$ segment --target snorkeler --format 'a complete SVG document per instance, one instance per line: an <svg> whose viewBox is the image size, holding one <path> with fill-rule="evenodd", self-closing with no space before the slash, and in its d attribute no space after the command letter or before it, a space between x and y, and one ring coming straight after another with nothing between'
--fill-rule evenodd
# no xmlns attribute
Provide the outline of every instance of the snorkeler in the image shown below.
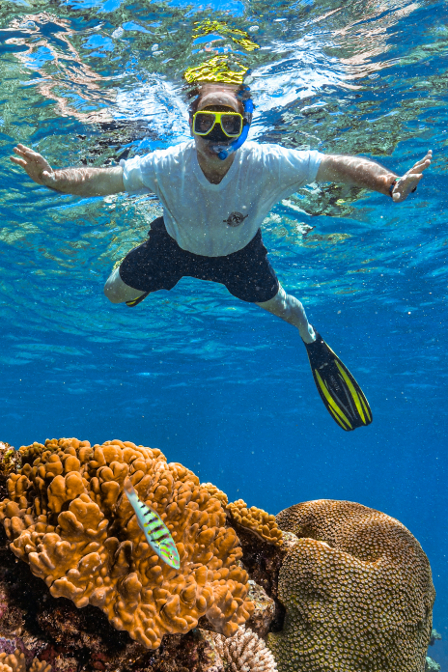
<svg viewBox="0 0 448 672"><path fill-rule="evenodd" d="M296 327L306 347L316 385L325 407L340 427L347 431L370 424L372 416L368 402L353 376L309 322L301 302L282 288L267 257L260 229L261 224L274 204L310 182L339 182L381 192L395 203L403 202L416 188L432 158L431 150L401 177L371 160L356 156L324 155L316 151L301 151L246 140L252 117L253 106L248 89L242 85L198 83L195 97L189 108L192 140L173 147L123 161L115 167L54 170L41 155L19 143L10 161L22 167L35 182L60 192L83 196L103 196L120 192L157 194L163 206L163 216L152 222L147 240L129 252L107 280L104 291L110 302L135 306L152 293L162 289L171 290L184 275L220 283L238 299L257 305Z"/></svg>

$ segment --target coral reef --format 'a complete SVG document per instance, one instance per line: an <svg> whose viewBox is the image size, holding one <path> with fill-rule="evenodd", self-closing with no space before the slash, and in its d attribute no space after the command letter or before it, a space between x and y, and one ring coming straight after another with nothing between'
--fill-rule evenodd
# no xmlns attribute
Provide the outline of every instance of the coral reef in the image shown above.
<svg viewBox="0 0 448 672"><path fill-rule="evenodd" d="M425 672L438 672L441 670L441 666L429 656L426 657L425 668Z"/></svg>
<svg viewBox="0 0 448 672"><path fill-rule="evenodd" d="M257 634L260 638L265 638L270 630L276 617L276 604L274 600L268 596L265 590L252 579L249 582L249 588L248 597L254 605L254 611L246 623L245 626Z"/></svg>
<svg viewBox="0 0 448 672"><path fill-rule="evenodd" d="M211 496L219 500L227 512L227 524L236 531L243 550L242 560L251 577L251 588L249 596L254 605L255 611L245 625L264 638L272 626L279 628L283 622L284 608L277 599L277 582L279 568L291 545L291 539L298 540L294 535L280 530L274 516L261 509L254 506L248 508L246 503L241 499L228 503L227 495L211 483L204 483L200 486L205 488Z"/></svg>
<svg viewBox="0 0 448 672"><path fill-rule="evenodd" d="M244 500L240 499L226 505L227 510L230 514L234 522L240 526L250 530L261 539L277 546L282 546L283 542L282 533L277 524L275 516L266 512L263 510L253 506L249 510Z"/></svg>
<svg viewBox="0 0 448 672"><path fill-rule="evenodd" d="M265 590L252 579L248 581L249 589L247 596L251 603L253 608L252 614L246 622L245 626L257 634L260 638L265 638L270 631L277 618L277 614L278 608L275 600L268 596ZM199 627L205 630L213 631L205 618L199 619Z"/></svg>
<svg viewBox="0 0 448 672"><path fill-rule="evenodd" d="M442 637L440 633L434 628L432 628L430 640L429 645L433 646L437 640L442 640Z"/></svg>
<svg viewBox="0 0 448 672"><path fill-rule="evenodd" d="M281 529L293 532L299 539L285 559L279 574L279 597L287 609L283 630L269 635L268 642L281 672L291 672L302 669L312 672L324 669L348 672L367 672L372 670L410 672L424 672L427 647L431 637L432 611L435 594L428 560L417 540L401 523L385 514L355 503L331 500L319 500L290 507L278 514L277 521Z"/></svg>
<svg viewBox="0 0 448 672"><path fill-rule="evenodd" d="M372 672L421 672L440 668L426 653L426 646L441 636L430 628L434 593L428 561L416 539L397 520L356 503L321 500L292 506L275 517L240 500L229 504L226 494L210 483L201 484L195 475L180 464L168 464L160 451L116 440L95 446L69 438L14 449L0 443L0 488L9 495L0 505L0 577L0 672L273 672L277 665L280 672ZM160 561L146 542L123 491L124 478L130 478L140 498L160 514L177 544L181 560L179 572ZM268 637L269 652L261 638Z"/></svg>
<svg viewBox="0 0 448 672"><path fill-rule="evenodd" d="M16 474L12 473L8 480L9 498L0 503L0 516L15 555L29 564L33 574L44 580L53 596L69 598L79 608L89 604L101 608L116 629L127 630L133 638L148 648L159 648L163 635L184 634L196 627L200 618L205 616L211 627L227 636L232 635L250 616L254 606L246 599L248 575L237 562L242 554L235 531L225 526L226 515L218 499L200 486L198 477L177 462L168 464L160 451L116 440L92 447L87 441L60 439L20 448L24 467ZM171 532L180 554L181 565L178 571L161 562L146 542L128 500L123 494L123 483L126 477L130 478L140 498L158 512Z"/></svg>
<svg viewBox="0 0 448 672"><path fill-rule="evenodd" d="M437 672L442 668L439 664L429 656L427 656L425 666L425 672ZM434 627L431 632L431 635L429 643L430 646L434 646L435 642L442 639L441 635Z"/></svg>
<svg viewBox="0 0 448 672"><path fill-rule="evenodd" d="M215 635L214 640L215 646L221 658L230 672L276 672L277 668L273 655L266 646L265 642L253 632L242 627L233 636L226 639L221 635Z"/></svg>
<svg viewBox="0 0 448 672"><path fill-rule="evenodd" d="M16 472L21 465L21 455L20 451L16 451L14 447L5 442L0 441L0 475L4 477L9 476L12 472Z"/></svg>
<svg viewBox="0 0 448 672"><path fill-rule="evenodd" d="M201 488L203 488L208 491L211 496L217 498L225 508L228 503L228 498L226 494L214 485L211 483L207 482L201 484Z"/></svg>
<svg viewBox="0 0 448 672"><path fill-rule="evenodd" d="M238 500L226 506L228 524L236 531L243 550L243 564L247 569L252 580L264 589L268 596L274 600L275 611L269 627L277 630L282 627L284 616L284 607L278 599L278 574L282 563L290 547L290 536L296 538L288 533L283 533L279 528L274 517L261 509L254 507L248 508L244 500ZM256 620L250 620L247 625L261 634L265 635L263 628L259 629Z"/></svg>
<svg viewBox="0 0 448 672"><path fill-rule="evenodd" d="M26 672L27 670L25 660L25 655L17 649L14 653L10 654L4 653L0 653L0 672ZM34 660L29 669L29 672L50 672L51 666L43 661L36 660Z"/></svg>
<svg viewBox="0 0 448 672"><path fill-rule="evenodd" d="M21 455L20 451L16 451L14 447L5 442L0 441L0 499L3 499L7 494L6 485L6 481L10 474L16 472L21 466Z"/></svg>
<svg viewBox="0 0 448 672"><path fill-rule="evenodd" d="M130 638L126 631L118 632L109 622L105 614L97 608L90 605L78 610L70 599L52 597L43 581L32 575L28 564L18 561L10 551L0 543L0 580L2 611L0 618L0 651L11 654L17 649L24 653L28 668L36 658L51 665L51 672L179 672L183 669L193 672L219 672L214 667L217 656L212 646L198 628L186 635L165 635L158 650L150 650Z"/></svg>

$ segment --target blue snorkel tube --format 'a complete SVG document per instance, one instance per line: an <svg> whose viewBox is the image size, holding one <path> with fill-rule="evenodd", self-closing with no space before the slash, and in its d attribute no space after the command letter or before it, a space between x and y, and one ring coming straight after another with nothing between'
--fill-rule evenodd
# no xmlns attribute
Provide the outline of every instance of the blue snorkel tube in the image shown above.
<svg viewBox="0 0 448 672"><path fill-rule="evenodd" d="M244 112L244 116L243 129L241 134L238 138L226 145L217 145L212 147L212 150L217 153L217 155L220 160L224 160L233 152L240 148L247 138L250 126L252 114L254 109L253 103L251 99L248 99L243 102Z"/></svg>

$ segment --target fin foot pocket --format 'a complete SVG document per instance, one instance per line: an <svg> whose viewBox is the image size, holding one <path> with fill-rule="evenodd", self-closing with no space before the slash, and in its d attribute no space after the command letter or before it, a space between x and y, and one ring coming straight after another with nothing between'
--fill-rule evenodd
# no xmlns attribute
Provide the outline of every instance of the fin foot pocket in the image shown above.
<svg viewBox="0 0 448 672"><path fill-rule="evenodd" d="M138 305L141 302L148 296L150 292L145 292L140 296L134 299L125 302L128 307L134 307Z"/></svg>
<svg viewBox="0 0 448 672"><path fill-rule="evenodd" d="M369 425L372 421L372 413L368 402L362 390L351 373L339 358L325 342L315 329L316 339L313 343L305 344L316 387L326 408L337 424L346 431L351 431L359 427Z"/></svg>

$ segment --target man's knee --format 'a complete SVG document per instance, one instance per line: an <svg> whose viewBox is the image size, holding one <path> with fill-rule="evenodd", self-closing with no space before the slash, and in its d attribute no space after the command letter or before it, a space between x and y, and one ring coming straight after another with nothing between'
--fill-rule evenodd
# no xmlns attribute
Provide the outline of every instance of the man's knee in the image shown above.
<svg viewBox="0 0 448 672"><path fill-rule="evenodd" d="M268 311L285 309L287 297L286 293L280 284L278 291L272 298L267 301L263 302L257 302L257 305Z"/></svg>
<svg viewBox="0 0 448 672"><path fill-rule="evenodd" d="M293 296L286 293L281 285L278 292L273 298L266 302L257 304L262 308L283 319L294 324L297 322L301 322L306 319L304 308L301 302Z"/></svg>

